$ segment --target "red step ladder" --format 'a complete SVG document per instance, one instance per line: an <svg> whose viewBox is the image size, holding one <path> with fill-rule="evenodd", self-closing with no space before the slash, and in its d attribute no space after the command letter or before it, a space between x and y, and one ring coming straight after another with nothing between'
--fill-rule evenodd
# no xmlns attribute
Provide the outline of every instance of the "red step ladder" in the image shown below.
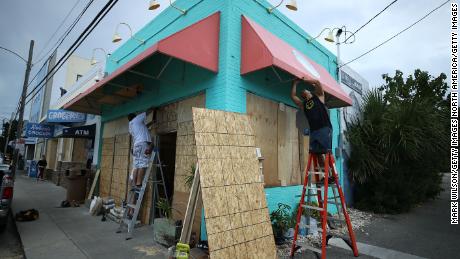
<svg viewBox="0 0 460 259"><path fill-rule="evenodd" d="M324 155L320 154L310 153L305 174L303 188L297 216L293 241L290 256L293 257L297 249L303 247L316 253L317 257L320 253L322 259L326 259L326 247L329 239L333 237L338 237L343 239L351 248L355 257L359 255L354 234L349 216L347 212L346 203L336 170L335 166L335 162L332 154L329 152ZM299 228L303 209L306 209L308 222L311 210L315 210L319 211L321 222L321 229L317 230L322 234L321 243L321 249L307 245L298 246L297 241ZM335 228L331 222L346 222L349 235L349 237L328 233L328 224L331 229ZM327 208L328 203L336 204L339 218L328 216ZM317 201L320 206L312 206L310 202L312 196L317 196ZM321 155L324 160L324 172L319 165L319 159ZM332 186L333 197L328 197L328 188ZM341 215L339 207L340 203L345 221L341 220ZM312 174L315 178L315 183L311 181ZM311 190L316 190L316 193L310 193ZM310 224L303 227L311 228ZM307 196L307 204L304 202ZM321 197L327 197L324 201ZM322 186L324 194L321 193ZM325 172L329 172L326 177ZM324 176L321 181L320 176ZM313 184L317 185L313 188ZM336 195L338 191L339 196Z"/></svg>

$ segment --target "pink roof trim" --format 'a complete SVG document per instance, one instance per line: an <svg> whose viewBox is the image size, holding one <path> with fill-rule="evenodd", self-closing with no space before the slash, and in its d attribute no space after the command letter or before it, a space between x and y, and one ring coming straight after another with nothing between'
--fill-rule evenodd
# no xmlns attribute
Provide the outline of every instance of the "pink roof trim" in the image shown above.
<svg viewBox="0 0 460 259"><path fill-rule="evenodd" d="M247 73L259 70L273 65L299 78L317 79L323 83L325 92L338 99L339 103L333 107L348 106L352 104L352 100L343 90L337 82L328 72L325 68L313 61L301 52L248 18L244 16L242 18L242 45L241 74L243 75Z"/></svg>

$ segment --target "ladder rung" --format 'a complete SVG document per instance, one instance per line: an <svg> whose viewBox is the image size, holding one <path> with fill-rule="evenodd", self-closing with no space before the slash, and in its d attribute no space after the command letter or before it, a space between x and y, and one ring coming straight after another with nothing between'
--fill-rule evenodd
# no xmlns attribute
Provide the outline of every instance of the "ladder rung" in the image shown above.
<svg viewBox="0 0 460 259"><path fill-rule="evenodd" d="M338 222L345 223L345 220L332 217L329 217L326 219Z"/></svg>
<svg viewBox="0 0 460 259"><path fill-rule="evenodd" d="M313 206L307 205L302 205L303 208L314 209L314 210L323 211L323 208Z"/></svg>
<svg viewBox="0 0 460 259"><path fill-rule="evenodd" d="M142 187L140 188L142 189L131 189L131 192L140 193L146 190L143 190L146 188Z"/></svg>
<svg viewBox="0 0 460 259"><path fill-rule="evenodd" d="M335 196L333 197L328 197L328 203L333 204L335 204L335 200L332 199L339 198L341 198L339 196ZM341 201L340 200L336 203L341 204ZM314 195L316 195L315 193Z"/></svg>
<svg viewBox="0 0 460 259"><path fill-rule="evenodd" d="M127 207L135 209L136 207L136 205L134 204L127 204Z"/></svg>
<svg viewBox="0 0 460 259"><path fill-rule="evenodd" d="M322 175L324 175L324 172L312 171L313 172L309 172L309 174Z"/></svg>
<svg viewBox="0 0 460 259"><path fill-rule="evenodd" d="M342 234L337 234L329 232L328 234L332 236L332 238L340 238L348 241L350 240L349 236L341 235Z"/></svg>
<svg viewBox="0 0 460 259"><path fill-rule="evenodd" d="M302 228L308 228L312 227L312 226L305 224L299 224L299 227ZM316 225L318 232L322 232L322 230L319 226L319 229L318 227L321 223L319 220L317 223L317 227Z"/></svg>
<svg viewBox="0 0 460 259"><path fill-rule="evenodd" d="M303 242L297 242L297 245L301 246L301 247L314 252L321 254L321 250L317 248Z"/></svg>
<svg viewBox="0 0 460 259"><path fill-rule="evenodd" d="M121 221L121 222L127 226L133 221L131 220L126 218ZM136 220L135 225L135 227L138 227L139 226L141 222L138 220Z"/></svg>
<svg viewBox="0 0 460 259"><path fill-rule="evenodd" d="M334 180L334 182L330 182L328 183L328 187L337 188L337 186L335 182ZM313 183L320 187L324 187L324 183Z"/></svg>
<svg viewBox="0 0 460 259"><path fill-rule="evenodd" d="M345 223L345 220L331 217L327 217L328 220L330 220L338 222ZM301 223L299 223L299 227L303 227L308 228L311 226ZM317 226L321 225L321 219L317 221ZM318 231L320 232L323 230L320 228L318 228Z"/></svg>

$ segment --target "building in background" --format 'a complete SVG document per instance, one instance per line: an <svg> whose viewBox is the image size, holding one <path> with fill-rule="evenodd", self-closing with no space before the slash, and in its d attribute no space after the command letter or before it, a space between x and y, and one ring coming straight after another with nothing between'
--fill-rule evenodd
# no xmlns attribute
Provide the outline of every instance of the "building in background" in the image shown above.
<svg viewBox="0 0 460 259"><path fill-rule="evenodd" d="M50 78L38 87L38 90L32 99L30 109L29 122L26 127L28 133L35 138L34 152L33 159L38 160L45 154L48 162L48 168L55 169L58 161L72 160L73 142L71 138L61 140L55 137L57 133L68 127L70 122L49 122L48 117L50 110L56 108L59 101L63 99L62 93L66 92L71 93L73 89L77 88L75 84L81 85L82 82L91 82L83 76L88 73L92 68L90 60L73 55L71 55L61 68ZM56 63L64 54L62 50L58 49L46 62L36 77L34 86L43 80ZM86 123L86 115L81 116L70 123ZM77 147L90 145L83 142L81 145L77 143ZM62 144L58 145L60 141Z"/></svg>
<svg viewBox="0 0 460 259"><path fill-rule="evenodd" d="M79 76L79 79L70 86L64 88L63 95L58 98L51 106L45 121L49 124L59 125L59 129L55 131L55 135L53 139L48 140L48 150L52 153L54 149L55 157L50 157L50 168L56 170L61 167L62 163L72 163L72 166L78 165L88 167L97 164L98 160L97 156L92 155L97 154L99 147L100 117L92 114L73 112L62 109L64 104L87 90L100 80L103 76L102 70L98 65L90 68L87 72Z"/></svg>
<svg viewBox="0 0 460 259"><path fill-rule="evenodd" d="M350 153L350 146L345 136L345 132L347 128L347 121L348 121L359 114L359 108L363 101L363 97L369 90L369 82L358 73L348 66L345 66L340 69L341 77L341 85L346 93L353 101L353 105L348 107L344 107L339 114L340 118L340 132L338 150L337 154L339 154L343 158L339 166L344 175L341 179L341 183L346 195L345 195L348 205L353 205L353 187L352 180L349 175L347 167L347 163Z"/></svg>

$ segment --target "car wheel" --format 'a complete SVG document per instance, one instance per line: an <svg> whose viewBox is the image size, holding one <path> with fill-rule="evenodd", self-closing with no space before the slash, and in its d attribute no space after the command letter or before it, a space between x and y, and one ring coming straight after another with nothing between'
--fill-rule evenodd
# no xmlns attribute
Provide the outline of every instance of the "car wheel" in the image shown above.
<svg viewBox="0 0 460 259"><path fill-rule="evenodd" d="M0 218L0 233L4 231L5 231L9 218L11 214L11 211L9 211L6 217L2 218Z"/></svg>

